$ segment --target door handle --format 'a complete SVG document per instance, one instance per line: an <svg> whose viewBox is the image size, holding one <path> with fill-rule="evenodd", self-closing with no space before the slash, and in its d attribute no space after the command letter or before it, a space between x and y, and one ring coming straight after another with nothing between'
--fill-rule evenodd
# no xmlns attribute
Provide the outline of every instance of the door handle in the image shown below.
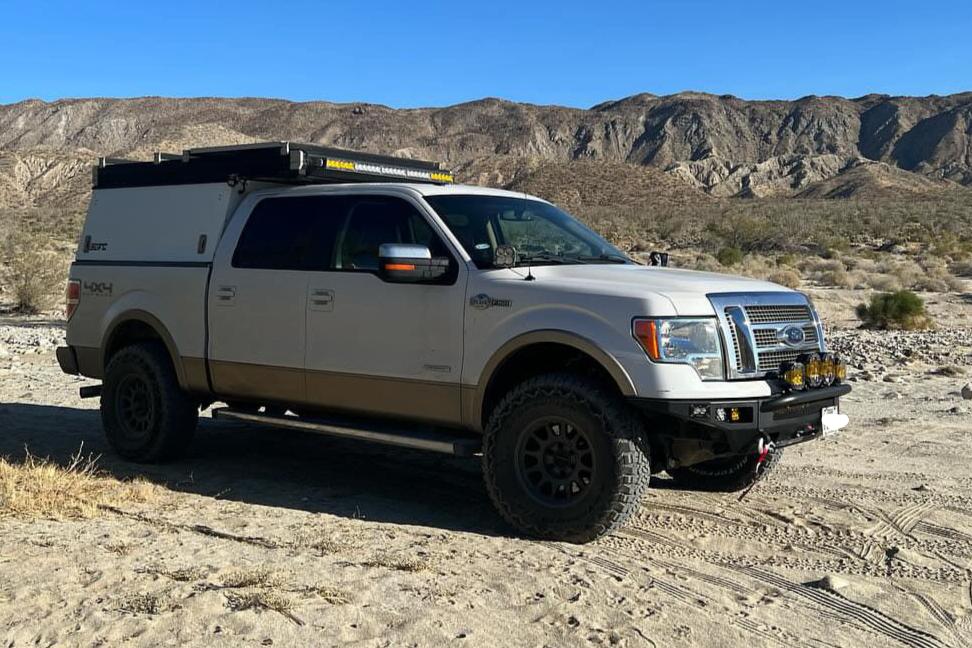
<svg viewBox="0 0 972 648"><path fill-rule="evenodd" d="M235 301L237 290L236 286L229 286L223 285L216 288L216 303L222 305L230 305Z"/></svg>
<svg viewBox="0 0 972 648"><path fill-rule="evenodd" d="M309 296L309 309L317 311L333 311L334 299L334 291L329 289L317 288L311 288Z"/></svg>

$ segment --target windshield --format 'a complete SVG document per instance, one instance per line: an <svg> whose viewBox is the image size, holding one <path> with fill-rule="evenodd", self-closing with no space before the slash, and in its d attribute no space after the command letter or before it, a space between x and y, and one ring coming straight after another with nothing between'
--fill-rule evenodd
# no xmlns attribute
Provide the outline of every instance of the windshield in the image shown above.
<svg viewBox="0 0 972 648"><path fill-rule="evenodd" d="M604 239L555 206L541 201L514 197L479 195L433 195L425 198L446 224L478 267L482 269L494 268L494 250L501 245L512 245L517 251L517 265L543 265L597 263L629 263L629 259Z"/></svg>

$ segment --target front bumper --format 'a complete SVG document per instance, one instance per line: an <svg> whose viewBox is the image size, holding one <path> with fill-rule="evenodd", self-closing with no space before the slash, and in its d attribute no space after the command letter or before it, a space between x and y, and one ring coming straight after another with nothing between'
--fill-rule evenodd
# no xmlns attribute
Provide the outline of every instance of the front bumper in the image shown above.
<svg viewBox="0 0 972 648"><path fill-rule="evenodd" d="M798 392L778 393L766 398L722 400L669 400L634 398L630 399L633 405L644 412L647 418L646 426L650 439L665 456L667 468L688 465L717 458L753 452L761 439L772 441L777 448L813 440L822 436L822 412L824 408L838 406L840 397L852 391L849 385L841 384L829 387ZM738 411L738 421L731 420L732 409ZM719 415L720 409L726 414L722 419Z"/></svg>

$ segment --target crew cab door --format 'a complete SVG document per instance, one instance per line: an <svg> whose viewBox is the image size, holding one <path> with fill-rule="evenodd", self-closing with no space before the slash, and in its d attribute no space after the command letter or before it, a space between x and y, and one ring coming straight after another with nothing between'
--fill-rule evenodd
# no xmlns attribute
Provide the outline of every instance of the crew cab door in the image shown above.
<svg viewBox="0 0 972 648"><path fill-rule="evenodd" d="M397 416L450 424L460 423L460 380L462 356L462 320L467 269L456 258L435 228L415 204L400 196L351 194L343 197L336 228L329 270L309 273L307 310L306 381L308 400L319 407L372 415ZM408 243L428 246L435 257L450 257L452 266L446 281L436 284L385 282L378 274L379 246L389 243Z"/></svg>
<svg viewBox="0 0 972 648"><path fill-rule="evenodd" d="M307 303L308 276L305 263L316 255L317 231L321 213L316 197L271 197L261 199L246 218L231 221L216 253L209 291L209 358L214 390L218 395L264 402L300 403L304 401L305 312Z"/></svg>

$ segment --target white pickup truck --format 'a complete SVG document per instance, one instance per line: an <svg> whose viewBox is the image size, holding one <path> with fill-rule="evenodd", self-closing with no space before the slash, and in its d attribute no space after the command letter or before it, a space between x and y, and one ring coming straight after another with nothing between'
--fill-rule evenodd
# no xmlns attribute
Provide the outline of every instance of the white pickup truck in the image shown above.
<svg viewBox="0 0 972 648"><path fill-rule="evenodd" d="M789 445L819 438L848 424L837 403L847 391L844 363L827 353L820 319L805 295L759 280L641 265L549 202L519 193L459 185L438 164L299 144L278 143L188 150L179 155L156 154L154 162L99 161L89 210L67 289L67 346L57 350L63 371L103 379L103 385L84 388L82 396L100 396L103 425L113 449L132 462L171 459L188 448L201 410L220 402L213 416L461 455L481 455L487 489L502 516L521 533L584 543L616 528L635 510L652 474L664 471L685 487L725 490L745 489Z"/></svg>

